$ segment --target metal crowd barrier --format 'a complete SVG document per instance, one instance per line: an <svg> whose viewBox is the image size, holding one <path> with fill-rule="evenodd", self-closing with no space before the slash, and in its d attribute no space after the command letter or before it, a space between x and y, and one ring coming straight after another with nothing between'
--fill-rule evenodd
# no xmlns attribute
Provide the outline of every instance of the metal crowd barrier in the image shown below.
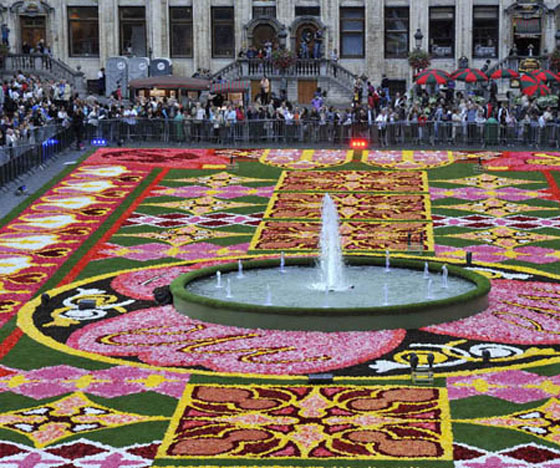
<svg viewBox="0 0 560 468"><path fill-rule="evenodd" d="M536 122L501 125L497 123L445 122L432 121L424 122L390 122L385 125L365 122L356 122L349 124L336 124L331 122L268 120L246 120L228 124L219 124L206 120L136 119L100 120L97 125L87 125L86 138L105 138L109 143L136 144L154 142L196 145L235 146L255 144L276 146L311 145L348 146L352 138L363 138L369 141L369 147L377 148L394 146L435 147L474 147L478 148L518 146L540 148L558 148L560 144L560 124L550 123L541 128Z"/></svg>
<svg viewBox="0 0 560 468"><path fill-rule="evenodd" d="M31 171L39 170L51 164L58 154L68 148L73 141L73 136L70 129L54 125L44 126L32 130L25 143L12 146L0 146L0 187L6 188L9 183L17 182L21 176Z"/></svg>
<svg viewBox="0 0 560 468"><path fill-rule="evenodd" d="M346 124L316 121L246 120L224 125L206 120L190 120L128 118L115 120L101 119L95 124L86 124L82 135L85 141L102 138L112 145L131 145L140 146L144 144L203 145L222 147L248 147L252 145L277 147L308 146L348 147L352 138L367 139L369 148L403 147L422 148L494 148L519 147L541 149L556 149L560 147L560 123L551 123L541 126L535 121L503 125L492 123L430 121L426 122L402 121L381 125L375 122L357 122ZM12 147L0 147L0 187L15 180L30 170L40 168L51 162L57 154L69 147L76 140L72 127L44 126L33 130L26 144Z"/></svg>

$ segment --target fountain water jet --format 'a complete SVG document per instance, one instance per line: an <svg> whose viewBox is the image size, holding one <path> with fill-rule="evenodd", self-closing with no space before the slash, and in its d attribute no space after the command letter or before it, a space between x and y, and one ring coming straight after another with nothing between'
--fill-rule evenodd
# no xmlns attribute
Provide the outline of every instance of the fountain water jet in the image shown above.
<svg viewBox="0 0 560 468"><path fill-rule="evenodd" d="M345 279L345 268L342 251L342 246L339 229L339 218L336 205L328 193L323 198L321 215L322 223L320 238L320 256L319 260L320 282L312 285L312 289L317 289L331 291L344 291L350 288Z"/></svg>
<svg viewBox="0 0 560 468"><path fill-rule="evenodd" d="M443 265L442 270L442 286L445 290L446 289L449 287L448 282L448 269L446 265Z"/></svg>

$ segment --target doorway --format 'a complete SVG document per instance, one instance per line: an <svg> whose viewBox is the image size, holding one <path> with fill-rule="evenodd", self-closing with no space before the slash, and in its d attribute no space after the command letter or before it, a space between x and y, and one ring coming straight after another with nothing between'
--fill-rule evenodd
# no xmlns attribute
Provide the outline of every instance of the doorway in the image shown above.
<svg viewBox="0 0 560 468"><path fill-rule="evenodd" d="M310 104L312 100L317 89L317 80L298 80L298 104Z"/></svg>
<svg viewBox="0 0 560 468"><path fill-rule="evenodd" d="M46 16L20 16L21 38L21 42L20 46L22 51L26 49L27 46L35 50L38 44L41 39L46 44Z"/></svg>
<svg viewBox="0 0 560 468"><path fill-rule="evenodd" d="M252 45L257 49L264 49L266 43L269 42L274 45L276 42L276 34L275 30L271 25L267 24L260 24L254 28L253 32Z"/></svg>
<svg viewBox="0 0 560 468"><path fill-rule="evenodd" d="M315 34L319 28L315 24L311 23L307 23L300 25L297 29L295 37L296 41L296 49L298 57L304 59L313 57L314 42Z"/></svg>
<svg viewBox="0 0 560 468"><path fill-rule="evenodd" d="M540 45L541 43L540 36L532 36L534 37L515 36L514 41L515 45L517 49L517 55L522 57L531 56L540 56ZM531 48L533 50L530 52Z"/></svg>

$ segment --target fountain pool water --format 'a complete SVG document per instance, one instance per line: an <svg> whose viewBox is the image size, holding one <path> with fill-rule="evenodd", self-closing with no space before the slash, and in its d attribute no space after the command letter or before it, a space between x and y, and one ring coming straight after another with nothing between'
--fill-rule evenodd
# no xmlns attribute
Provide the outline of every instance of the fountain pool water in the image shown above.
<svg viewBox="0 0 560 468"><path fill-rule="evenodd" d="M191 317L211 322L251 327L332 331L392 328L414 328L468 316L487 307L490 284L486 278L473 272L453 266L390 258L390 252L374 257L343 257L336 206L328 193L323 199L319 258L286 258L282 252L279 260L243 261L192 271L172 281L171 288L176 309ZM442 273L445 281L433 281L432 277ZM223 280L227 287L220 287Z"/></svg>
<svg viewBox="0 0 560 468"><path fill-rule="evenodd" d="M388 305L408 305L414 303L424 302L428 299L439 300L467 293L475 289L477 285L466 279L455 276L448 277L447 287L443 287L443 283L424 278L423 271L392 266L389 275L384 266L362 265L347 265L344 269L346 283L352 285L352 289L333 290L332 286L328 285L328 308L358 308L383 306L386 298ZM287 265L286 274L282 274L280 268L256 269L244 268L243 278L238 278L237 271L229 272L222 272L221 277L230 283L230 295L238 302L256 305L267 303L274 306L296 308L300 307L311 308L324 305L325 287L316 282L318 275L317 268L313 267ZM190 293L219 300L226 300L228 288L216 289L216 277L208 276L189 283L187 288ZM270 284L270 301L267 301L267 288ZM437 270L432 275L436 277Z"/></svg>

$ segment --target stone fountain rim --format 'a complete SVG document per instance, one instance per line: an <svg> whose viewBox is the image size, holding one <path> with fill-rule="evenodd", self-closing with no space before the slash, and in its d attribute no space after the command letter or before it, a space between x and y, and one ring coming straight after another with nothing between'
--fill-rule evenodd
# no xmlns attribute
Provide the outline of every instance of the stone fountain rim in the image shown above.
<svg viewBox="0 0 560 468"><path fill-rule="evenodd" d="M199 278L213 276L218 270L224 273L238 270L238 262L216 265L192 271L179 276L170 285L174 305L177 311L192 318L214 323L252 328L335 331L350 330L364 330L394 328L418 328L427 325L460 319L484 310L488 305L488 297L491 287L490 281L484 275L453 265L441 262L427 261L430 272L440 272L443 265L447 266L449 275L460 277L475 284L475 288L465 293L445 299L426 301L402 305L336 308L270 306L221 300L198 295L186 290L186 285ZM377 257L345 257L346 264L360 266L385 266L385 256ZM279 268L279 259L243 261L243 270ZM423 270L425 261L407 259L391 258L391 267L419 270ZM314 257L286 257L285 266L315 266L318 259Z"/></svg>

